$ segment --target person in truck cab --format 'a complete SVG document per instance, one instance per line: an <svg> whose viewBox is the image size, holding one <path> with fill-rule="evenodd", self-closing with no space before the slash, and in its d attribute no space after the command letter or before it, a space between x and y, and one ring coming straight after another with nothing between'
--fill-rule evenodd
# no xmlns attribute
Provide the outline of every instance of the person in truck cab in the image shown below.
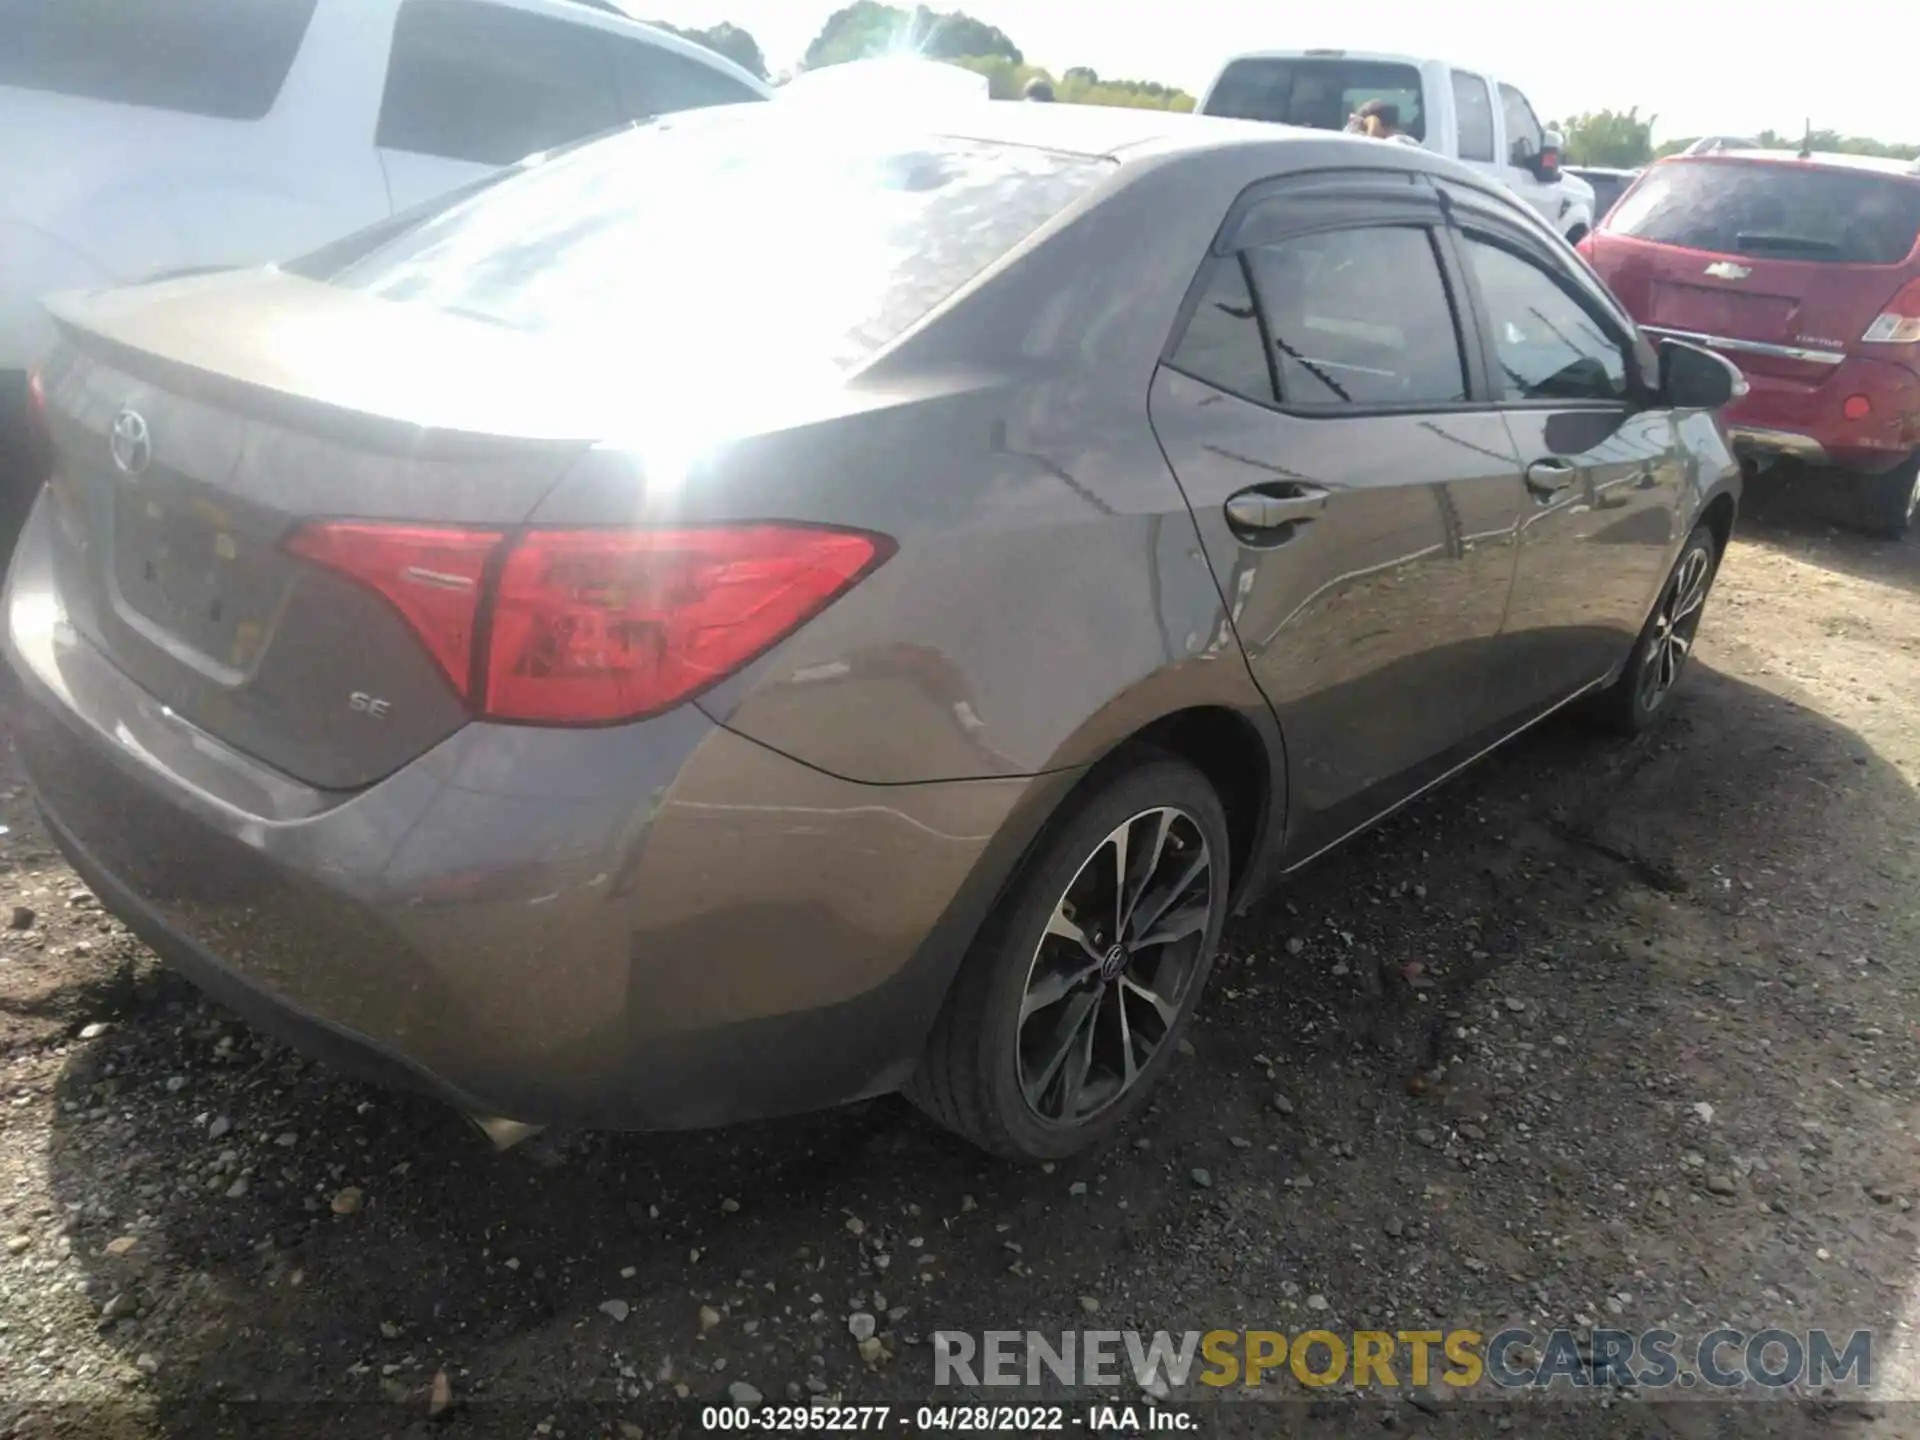
<svg viewBox="0 0 1920 1440"><path fill-rule="evenodd" d="M1420 142L1400 129L1400 111L1395 103L1375 98L1363 104L1354 113L1349 129L1380 139L1417 146Z"/></svg>

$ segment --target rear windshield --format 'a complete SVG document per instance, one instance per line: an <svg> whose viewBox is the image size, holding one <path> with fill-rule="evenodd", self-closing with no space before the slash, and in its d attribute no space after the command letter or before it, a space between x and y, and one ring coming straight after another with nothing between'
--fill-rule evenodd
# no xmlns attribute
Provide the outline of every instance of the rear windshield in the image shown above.
<svg viewBox="0 0 1920 1440"><path fill-rule="evenodd" d="M0 84L227 119L260 119L271 109L293 64L317 0L23 0L0 2Z"/></svg>
<svg viewBox="0 0 1920 1440"><path fill-rule="evenodd" d="M881 138L752 105L699 112L599 141L484 188L401 231L376 227L365 246L338 242L288 270L390 300L431 306L582 345L625 369L651 365L706 374L824 366L842 371L868 358L1112 172L1108 162L1034 149L943 138Z"/></svg>
<svg viewBox="0 0 1920 1440"><path fill-rule="evenodd" d="M1920 179L1795 164L1718 159L1692 159L1655 166L1608 217L1605 228L1611 232L1655 242L1715 252L1807 261L1881 265L1900 264L1914 249L1920 234Z"/></svg>
<svg viewBox="0 0 1920 1440"><path fill-rule="evenodd" d="M1379 99L1398 106L1401 129L1416 138L1425 139L1421 82L1418 70L1411 65L1330 57L1297 57L1289 58L1243 58L1229 64L1204 103L1206 114L1331 130L1343 130L1352 114L1367 101Z"/></svg>

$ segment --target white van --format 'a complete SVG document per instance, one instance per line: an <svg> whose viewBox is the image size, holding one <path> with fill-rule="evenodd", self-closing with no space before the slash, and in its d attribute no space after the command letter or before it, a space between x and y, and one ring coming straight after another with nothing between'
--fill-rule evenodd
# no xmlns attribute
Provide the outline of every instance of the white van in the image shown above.
<svg viewBox="0 0 1920 1440"><path fill-rule="evenodd" d="M770 97L768 86L722 56L627 17L607 0L145 0L106 5L85 0L6 0L0 7L0 361L0 445L24 396L25 370L44 337L38 297L57 290L131 282L177 271L251 264L298 254L533 153L665 112Z"/></svg>
<svg viewBox="0 0 1920 1440"><path fill-rule="evenodd" d="M1502 183L1535 208L1572 243L1584 238L1594 224L1594 196L1590 185L1560 171L1561 136L1544 128L1521 89L1482 71L1464 69L1439 60L1358 51L1316 50L1256 52L1230 59L1197 106L1199 113L1334 130L1344 129L1352 113L1369 100L1384 100L1398 107L1402 129L1430 150L1461 160Z"/></svg>

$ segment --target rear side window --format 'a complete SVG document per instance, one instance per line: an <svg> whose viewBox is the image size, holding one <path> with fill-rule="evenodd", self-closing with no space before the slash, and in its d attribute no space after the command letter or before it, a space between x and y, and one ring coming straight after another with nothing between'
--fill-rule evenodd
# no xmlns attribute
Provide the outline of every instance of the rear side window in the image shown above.
<svg viewBox="0 0 1920 1440"><path fill-rule="evenodd" d="M1403 64L1308 56L1285 58L1242 58L1231 63L1222 74L1204 105L1206 114L1341 131L1355 111L1367 101L1380 99L1397 106L1402 130L1418 139L1425 139L1425 121L1420 74L1415 67Z"/></svg>
<svg viewBox="0 0 1920 1440"><path fill-rule="evenodd" d="M335 246L288 269L391 301L428 305L565 343L626 383L678 385L690 377L739 385L809 373L836 376L884 346L1113 172L1109 162L1027 148L931 137L890 140L865 121L780 114L767 105L713 109L611 137L492 184L373 246Z"/></svg>
<svg viewBox="0 0 1920 1440"><path fill-rule="evenodd" d="M1510 158L1516 165L1525 163L1540 153L1544 145L1544 133L1527 98L1517 88L1503 83L1499 88L1509 145Z"/></svg>
<svg viewBox="0 0 1920 1440"><path fill-rule="evenodd" d="M1920 235L1920 179L1791 163L1693 159L1654 166L1606 218L1607 231L1655 242L1713 252L1805 261L1876 265L1900 264L1913 252Z"/></svg>
<svg viewBox="0 0 1920 1440"><path fill-rule="evenodd" d="M271 111L298 52L317 0L141 0L131 4L97 0L6 0L0 7L0 84L223 119L258 120Z"/></svg>
<svg viewBox="0 0 1920 1440"><path fill-rule="evenodd" d="M1466 378L1459 332L1430 231L1421 227L1377 227L1310 234L1249 250L1247 258L1275 356L1282 404L1292 407L1321 408L1355 405L1445 405L1465 400Z"/></svg>
<svg viewBox="0 0 1920 1440"><path fill-rule="evenodd" d="M618 126L626 119L616 99L610 49L615 40L592 28L473 0L405 0L398 14L377 136L380 147L470 162L500 165Z"/></svg>
<svg viewBox="0 0 1920 1440"><path fill-rule="evenodd" d="M1495 160L1495 133L1491 98L1487 81L1483 77L1455 70L1452 75L1452 88L1457 118L1460 158L1464 160L1491 162Z"/></svg>
<svg viewBox="0 0 1920 1440"><path fill-rule="evenodd" d="M612 55L618 92L625 117L638 121L688 109L761 100L759 93L709 65L643 41L622 39L613 46Z"/></svg>
<svg viewBox="0 0 1920 1440"><path fill-rule="evenodd" d="M1170 363L1176 368L1219 389L1269 405L1275 400L1272 372L1268 364L1260 322L1240 256L1215 261L1207 289L1190 320Z"/></svg>

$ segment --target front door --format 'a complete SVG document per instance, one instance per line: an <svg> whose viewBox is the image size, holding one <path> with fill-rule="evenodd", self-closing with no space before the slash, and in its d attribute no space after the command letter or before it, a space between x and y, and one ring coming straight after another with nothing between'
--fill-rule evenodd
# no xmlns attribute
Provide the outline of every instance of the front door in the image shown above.
<svg viewBox="0 0 1920 1440"><path fill-rule="evenodd" d="M1543 181L1532 167L1544 147L1544 130L1524 93L1508 83L1498 85L1506 147L1502 178L1509 189L1558 229L1563 191L1558 181Z"/></svg>
<svg viewBox="0 0 1920 1440"><path fill-rule="evenodd" d="M1460 282L1437 238L1440 210L1410 204L1406 184L1377 217L1348 205L1330 226L1311 199L1277 197L1279 234L1270 218L1258 240L1213 260L1188 328L1153 385L1152 422L1184 491L1254 675L1278 715L1289 754L1290 853L1312 854L1420 786L1486 726L1488 685L1513 571L1517 463L1500 413L1474 404L1479 364L1455 318Z"/></svg>
<svg viewBox="0 0 1920 1440"><path fill-rule="evenodd" d="M1623 322L1598 302L1568 265L1530 236L1469 215L1456 235L1463 266L1481 318L1491 380L1520 456L1525 494L1516 574L1493 701L1509 717L1558 701L1607 674L1630 650L1681 537L1674 531L1688 463L1672 413L1632 393L1630 346Z"/></svg>

